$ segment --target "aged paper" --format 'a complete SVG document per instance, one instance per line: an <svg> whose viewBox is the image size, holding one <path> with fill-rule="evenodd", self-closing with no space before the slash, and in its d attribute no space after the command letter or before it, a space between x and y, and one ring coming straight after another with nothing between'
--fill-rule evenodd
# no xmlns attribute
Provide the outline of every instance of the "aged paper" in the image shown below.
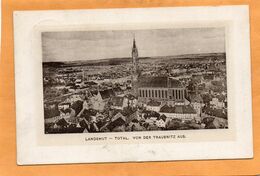
<svg viewBox="0 0 260 176"><path fill-rule="evenodd" d="M238 158L252 158L251 95L248 6L227 6L224 7L162 8L59 11L14 12L15 46L15 59L17 126L18 164L66 163L175 160ZM39 157L39 151L45 157ZM26 108L30 104L30 109ZM65 151L68 155L64 156Z"/></svg>

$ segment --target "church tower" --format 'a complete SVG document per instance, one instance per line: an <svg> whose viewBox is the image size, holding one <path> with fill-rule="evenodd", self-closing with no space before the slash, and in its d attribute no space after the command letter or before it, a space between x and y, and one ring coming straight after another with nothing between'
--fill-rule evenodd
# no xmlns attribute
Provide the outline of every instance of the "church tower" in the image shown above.
<svg viewBox="0 0 260 176"><path fill-rule="evenodd" d="M132 55L132 85L133 93L137 98L138 92L137 82L138 80L138 71L139 73L138 68L138 50L136 46L135 37L133 40Z"/></svg>

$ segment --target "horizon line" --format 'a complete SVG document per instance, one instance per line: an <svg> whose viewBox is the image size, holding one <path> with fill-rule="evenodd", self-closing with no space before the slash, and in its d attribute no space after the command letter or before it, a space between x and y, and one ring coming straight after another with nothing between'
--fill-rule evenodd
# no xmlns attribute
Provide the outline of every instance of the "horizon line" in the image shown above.
<svg viewBox="0 0 260 176"><path fill-rule="evenodd" d="M172 55L162 56L147 56L137 57L140 58L148 58L163 57L175 57L189 55L196 55L211 54L225 54L226 52L226 51L224 52L215 52L203 53L187 54ZM58 62L70 62L85 61L91 61L104 60L111 59L126 58L132 58L131 56L129 57L119 57L103 58L99 59L83 60L82 59L80 60L64 61L42 61L42 63Z"/></svg>

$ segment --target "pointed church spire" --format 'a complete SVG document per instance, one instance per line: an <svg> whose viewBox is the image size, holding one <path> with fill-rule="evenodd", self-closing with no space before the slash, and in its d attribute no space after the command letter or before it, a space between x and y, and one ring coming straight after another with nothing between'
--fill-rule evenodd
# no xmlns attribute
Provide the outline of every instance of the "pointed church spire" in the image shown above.
<svg viewBox="0 0 260 176"><path fill-rule="evenodd" d="M133 62L132 69L132 83L133 93L136 97L137 95L137 90L138 92L137 88L138 90L137 86L138 74L138 52L135 40L135 35L133 38L132 56L132 64Z"/></svg>
<svg viewBox="0 0 260 176"><path fill-rule="evenodd" d="M135 39L135 34L133 37L133 43L132 52L132 56L135 56L137 59L138 55L138 52Z"/></svg>
<svg viewBox="0 0 260 176"><path fill-rule="evenodd" d="M135 37L133 40L133 48L136 48Z"/></svg>

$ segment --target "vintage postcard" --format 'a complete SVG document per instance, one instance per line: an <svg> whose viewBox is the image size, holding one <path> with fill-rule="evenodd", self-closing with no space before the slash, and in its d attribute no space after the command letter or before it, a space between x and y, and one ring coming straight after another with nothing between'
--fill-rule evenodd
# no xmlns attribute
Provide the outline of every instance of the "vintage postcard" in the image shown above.
<svg viewBox="0 0 260 176"><path fill-rule="evenodd" d="M84 31L62 32L42 32L44 109L45 129L45 134L60 133L76 133L149 131L208 129L228 129L227 100L226 61L225 44L225 27L220 27L210 28L190 28L135 30L127 31Z"/></svg>
<svg viewBox="0 0 260 176"><path fill-rule="evenodd" d="M18 164L70 163L89 162L161 161L170 160L252 158L251 86L249 42L249 19L248 6L224 6L220 7L160 8L58 11L42 11L14 12L14 20L17 129ZM43 156L35 155L35 152L41 152ZM70 153L64 157L64 152Z"/></svg>

